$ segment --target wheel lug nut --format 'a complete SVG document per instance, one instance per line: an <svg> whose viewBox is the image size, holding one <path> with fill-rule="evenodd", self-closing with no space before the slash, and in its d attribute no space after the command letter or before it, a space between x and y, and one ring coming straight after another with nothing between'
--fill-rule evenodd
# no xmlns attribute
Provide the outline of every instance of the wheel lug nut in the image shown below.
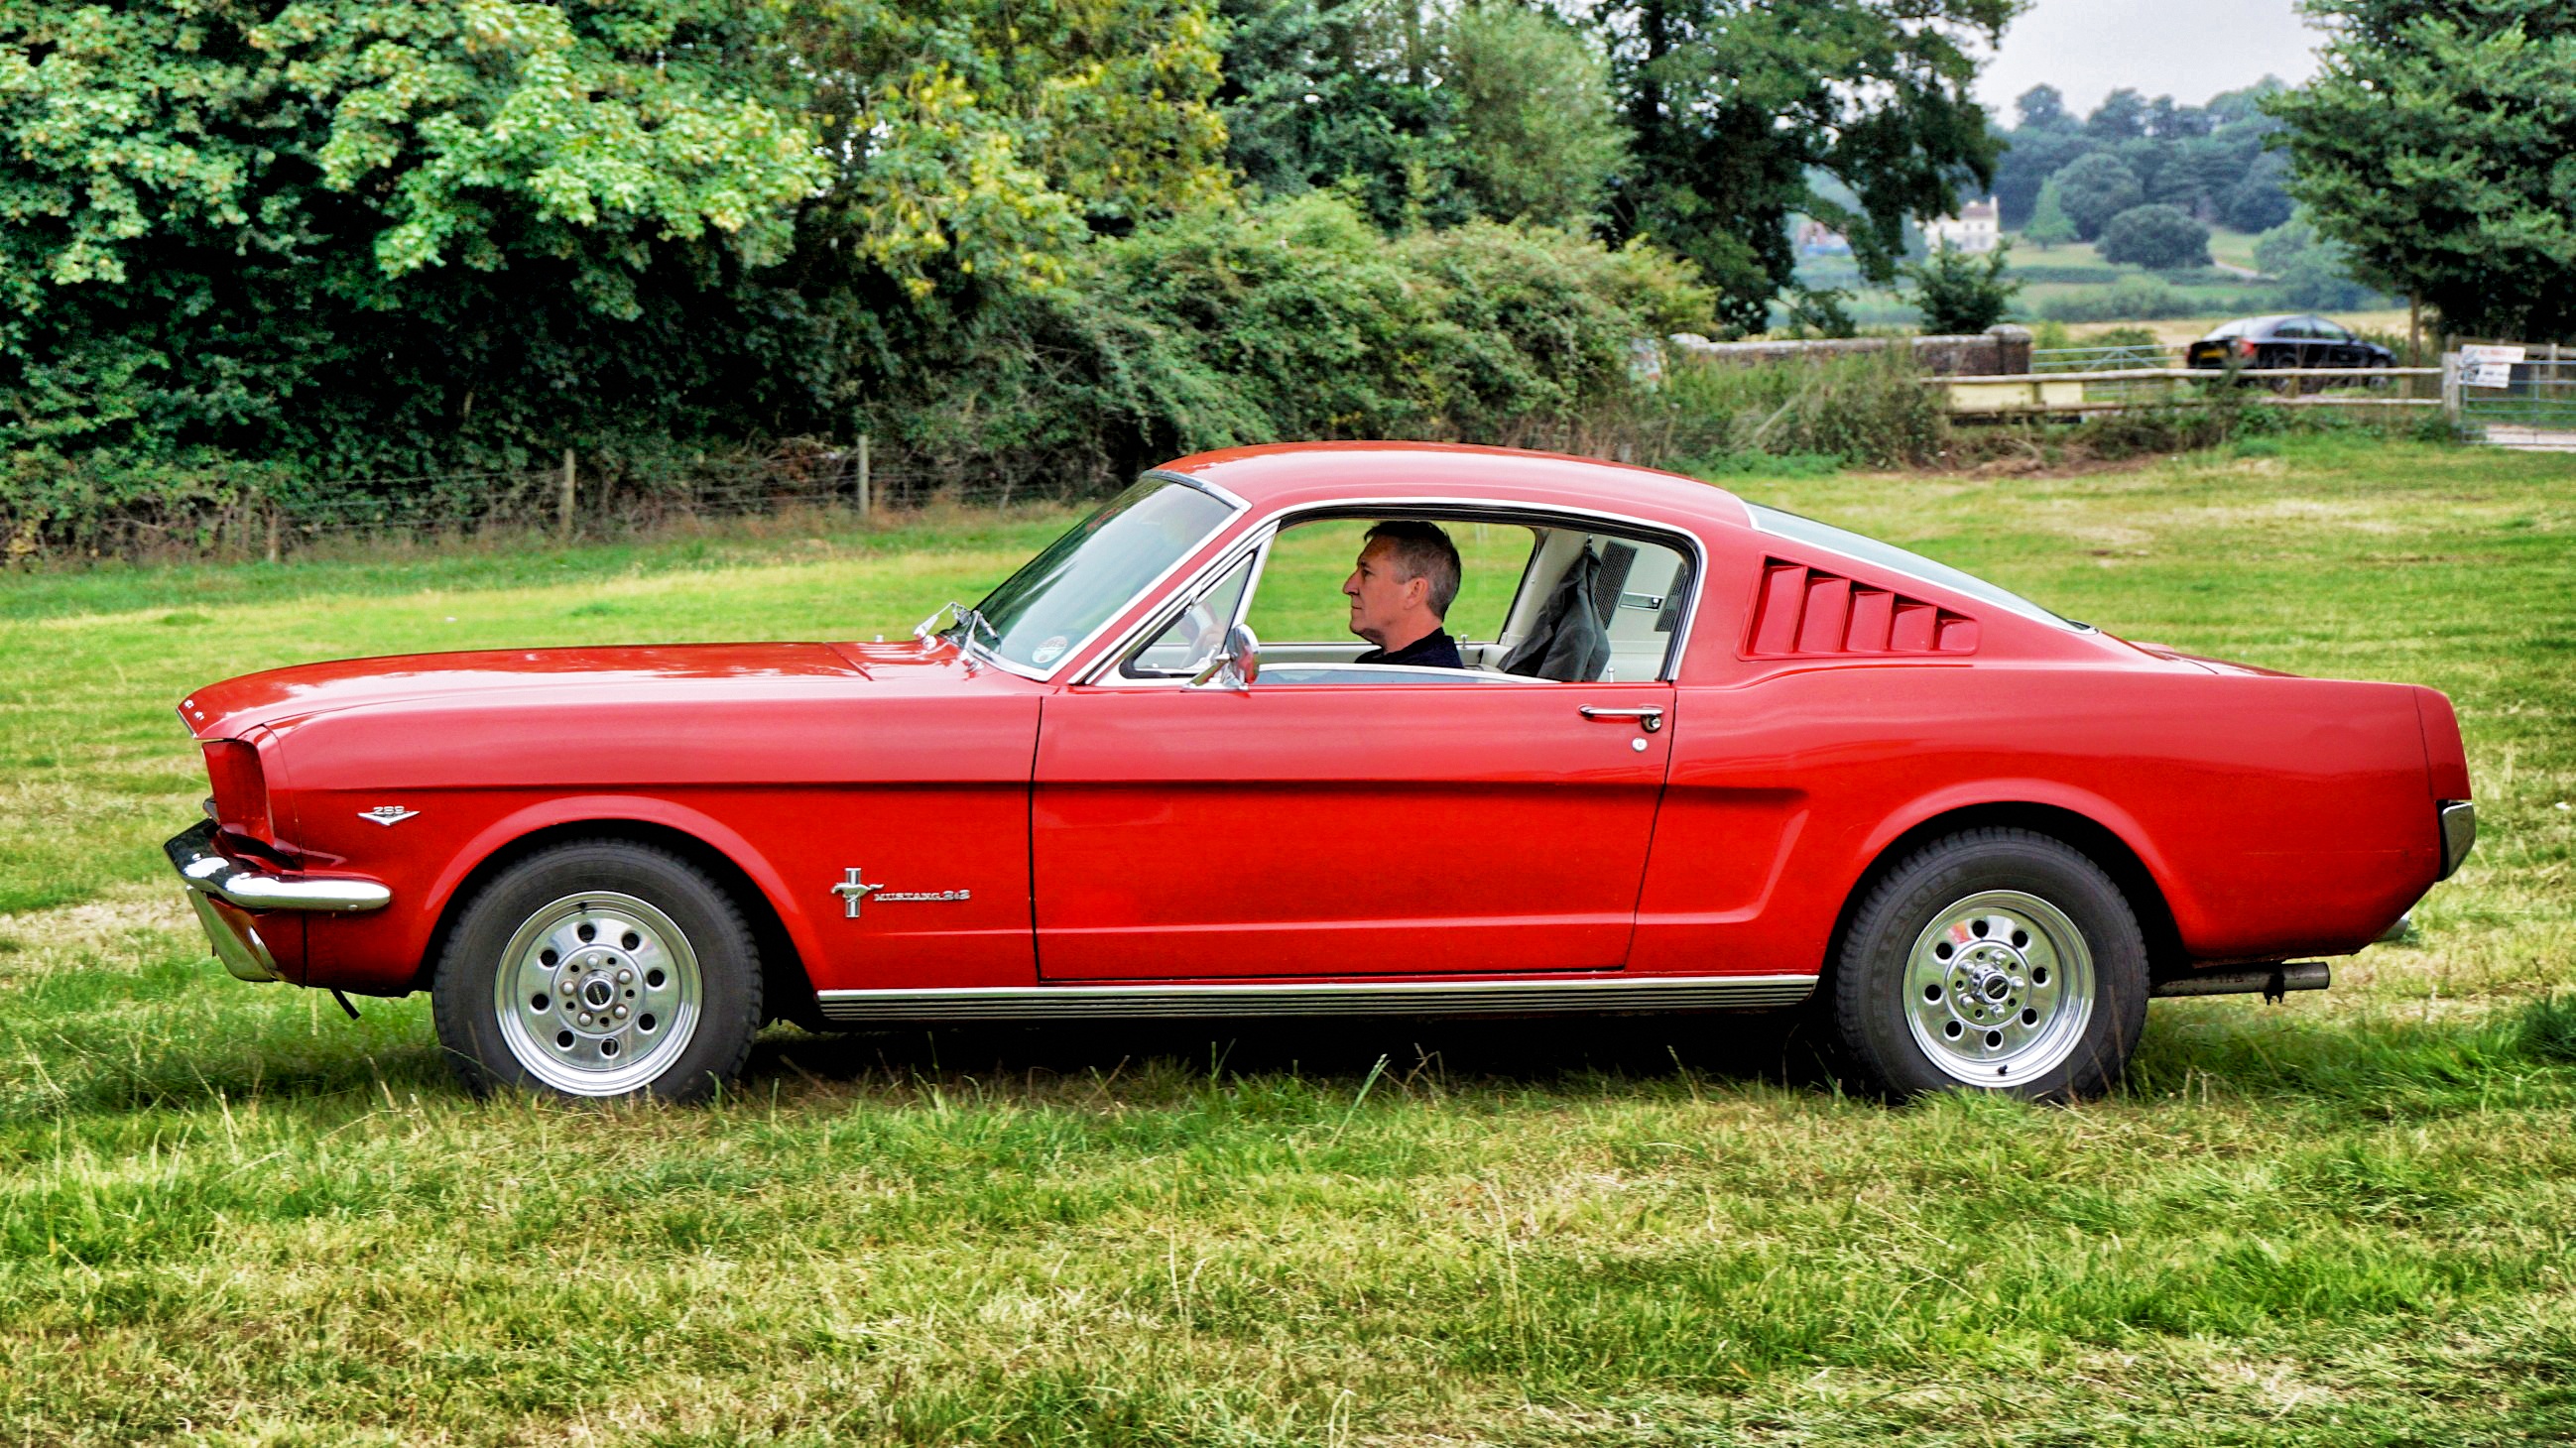
<svg viewBox="0 0 2576 1448"><path fill-rule="evenodd" d="M631 983L634 978L633 971L621 968L616 975L617 982L621 984Z"/></svg>
<svg viewBox="0 0 2576 1448"><path fill-rule="evenodd" d="M625 1018L628 1013L628 1009L625 1005L621 1004L614 1007L614 1014L617 1018L621 1019Z"/></svg>

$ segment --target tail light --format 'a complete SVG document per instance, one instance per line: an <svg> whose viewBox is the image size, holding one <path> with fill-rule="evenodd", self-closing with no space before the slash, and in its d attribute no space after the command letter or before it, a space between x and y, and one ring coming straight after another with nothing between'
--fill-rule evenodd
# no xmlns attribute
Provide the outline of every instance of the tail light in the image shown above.
<svg viewBox="0 0 2576 1448"><path fill-rule="evenodd" d="M2256 341L2250 338L2240 338L2235 346L2239 356L2245 358L2252 358L2256 356L2258 349Z"/></svg>
<svg viewBox="0 0 2576 1448"><path fill-rule="evenodd" d="M274 840L267 789L256 746L242 740L218 740L205 743L204 752L213 789L213 799L218 825L267 843Z"/></svg>

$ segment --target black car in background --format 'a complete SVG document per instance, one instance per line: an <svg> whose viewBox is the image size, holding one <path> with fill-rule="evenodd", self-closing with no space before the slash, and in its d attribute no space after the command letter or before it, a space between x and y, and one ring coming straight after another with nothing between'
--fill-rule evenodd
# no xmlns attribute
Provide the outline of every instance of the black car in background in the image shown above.
<svg viewBox="0 0 2576 1448"><path fill-rule="evenodd" d="M2315 315L2287 314L2240 319L2225 323L2185 348L2186 363L2193 368L2223 368L2231 365L2243 369L2301 368L2390 367L2397 363L2390 349L2363 340L2342 325Z"/></svg>

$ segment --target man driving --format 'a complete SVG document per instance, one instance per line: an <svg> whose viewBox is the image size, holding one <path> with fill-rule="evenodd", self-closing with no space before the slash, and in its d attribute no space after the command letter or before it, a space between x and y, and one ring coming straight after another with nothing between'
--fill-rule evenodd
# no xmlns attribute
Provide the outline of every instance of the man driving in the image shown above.
<svg viewBox="0 0 2576 1448"><path fill-rule="evenodd" d="M1350 631L1377 646L1355 658L1354 663L1465 668L1455 640L1444 629L1445 614L1461 587L1462 567L1458 551L1444 530L1428 521L1380 521L1367 530L1355 568L1341 590L1350 601Z"/></svg>

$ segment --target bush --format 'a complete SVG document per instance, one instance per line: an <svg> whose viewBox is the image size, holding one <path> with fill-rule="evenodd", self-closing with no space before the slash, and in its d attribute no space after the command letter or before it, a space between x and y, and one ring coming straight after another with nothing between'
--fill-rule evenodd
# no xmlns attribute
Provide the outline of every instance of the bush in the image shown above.
<svg viewBox="0 0 2576 1448"><path fill-rule="evenodd" d="M1557 445L1621 424L1645 404L1631 374L1636 342L1709 326L1713 300L1686 264L1642 245L1613 251L1586 237L1542 227L1481 222L1389 241L1339 196L1317 192L1253 208L1190 214L1093 247L1065 285L1028 295L999 310L970 338L965 365L927 377L869 408L872 427L899 448L955 473L1067 494L1096 487L1179 453L1289 439L1409 438Z"/></svg>
<svg viewBox="0 0 2576 1448"><path fill-rule="evenodd" d="M2159 279L2131 276L2106 287L2094 288L2082 294L2052 298L2040 304L2041 316L2051 320L2073 323L2168 319L2195 315L2206 309L2202 303Z"/></svg>
<svg viewBox="0 0 2576 1448"><path fill-rule="evenodd" d="M1999 243L1994 250L1981 257L1948 248L1935 249L1923 262L1905 264L1899 271L1914 283L1911 298L1921 312L1924 332L1938 335L1980 333L2002 321L2022 283L2006 279L2010 243Z"/></svg>
<svg viewBox="0 0 2576 1448"><path fill-rule="evenodd" d="M2166 205L2143 205L2126 210L2113 217L2101 231L2098 252L2104 260L2162 271L2210 267L2209 229L2177 207Z"/></svg>

